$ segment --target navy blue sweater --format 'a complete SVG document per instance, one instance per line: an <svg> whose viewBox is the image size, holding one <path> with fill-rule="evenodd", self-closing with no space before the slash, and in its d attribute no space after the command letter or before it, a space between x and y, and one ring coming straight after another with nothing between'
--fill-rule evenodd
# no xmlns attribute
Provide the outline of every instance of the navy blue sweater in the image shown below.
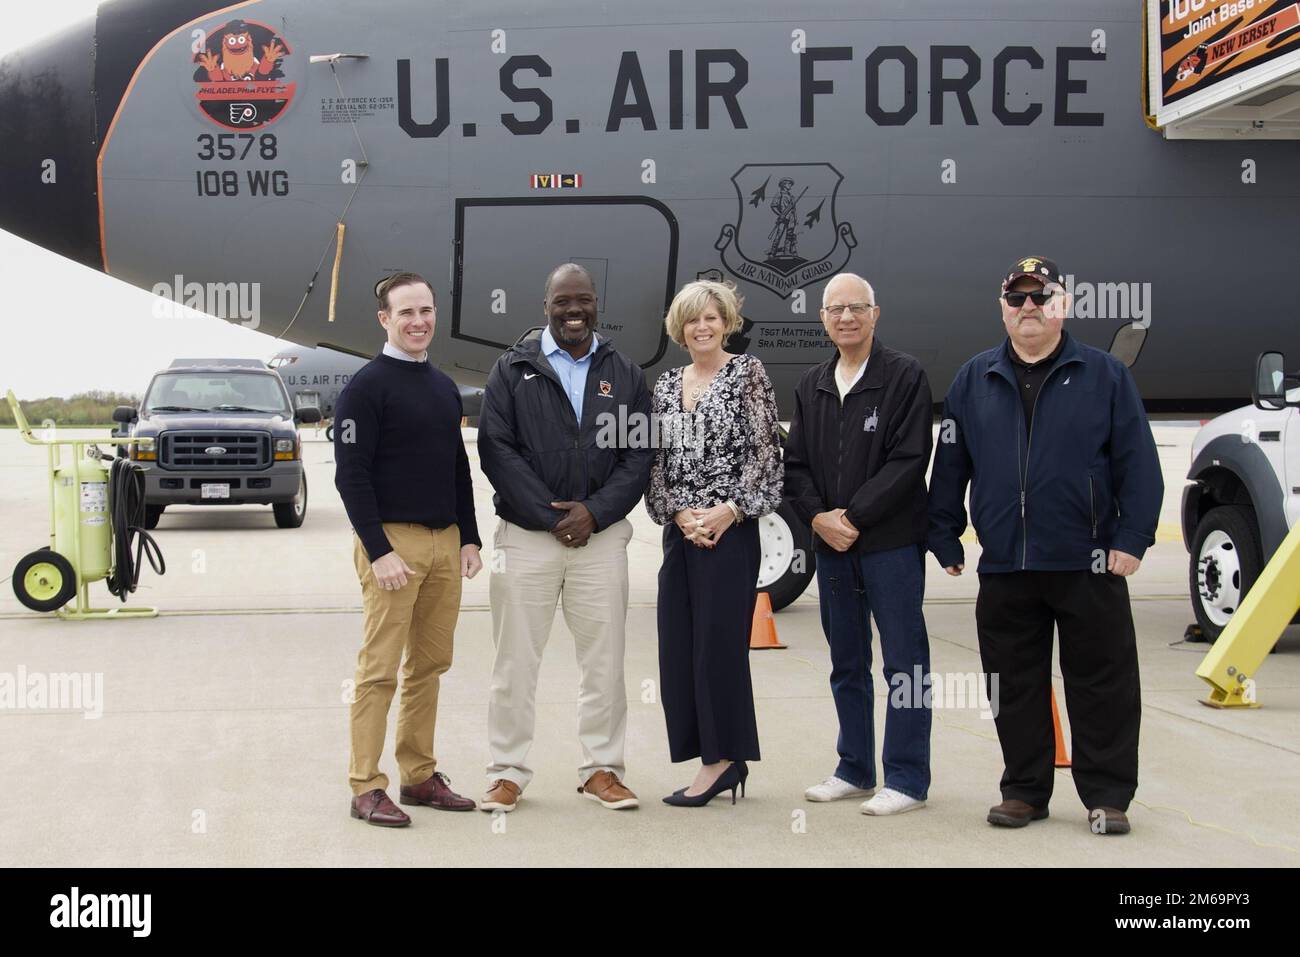
<svg viewBox="0 0 1300 957"><path fill-rule="evenodd" d="M335 482L350 521L372 562L393 549L382 529L382 522L411 522L437 528L458 524L461 544L481 545L476 523L470 469L460 429L462 403L457 385L446 375L426 362L407 362L381 353L354 375L337 399L334 422L336 475Z"/></svg>

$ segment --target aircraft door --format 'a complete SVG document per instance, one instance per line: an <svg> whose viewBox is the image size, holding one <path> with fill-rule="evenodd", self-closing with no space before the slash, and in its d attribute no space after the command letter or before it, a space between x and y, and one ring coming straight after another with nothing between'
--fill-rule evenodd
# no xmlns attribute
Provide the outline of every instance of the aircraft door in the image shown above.
<svg viewBox="0 0 1300 957"><path fill-rule="evenodd" d="M525 197L457 200L451 339L457 365L484 371L528 329L545 324L542 303L545 279L554 267L569 260L585 266L593 276L599 303L597 332L612 339L624 354L646 368L661 359L668 346L663 320L676 288L678 226L669 208L649 197Z"/></svg>

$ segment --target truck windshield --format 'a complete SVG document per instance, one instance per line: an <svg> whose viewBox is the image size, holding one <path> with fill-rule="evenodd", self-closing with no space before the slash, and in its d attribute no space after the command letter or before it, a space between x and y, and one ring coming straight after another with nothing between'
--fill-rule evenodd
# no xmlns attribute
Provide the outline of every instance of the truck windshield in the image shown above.
<svg viewBox="0 0 1300 957"><path fill-rule="evenodd" d="M210 373L179 372L159 374L154 379L144 404L145 412L166 411L264 412L287 416L291 415L279 380L271 375L240 373Z"/></svg>

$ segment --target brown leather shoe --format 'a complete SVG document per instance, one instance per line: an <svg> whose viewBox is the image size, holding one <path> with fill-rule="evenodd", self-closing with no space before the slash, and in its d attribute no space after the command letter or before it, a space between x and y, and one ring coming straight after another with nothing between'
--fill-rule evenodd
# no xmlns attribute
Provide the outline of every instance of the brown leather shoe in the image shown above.
<svg viewBox="0 0 1300 957"><path fill-rule="evenodd" d="M404 805L421 805L443 810L458 811L467 811L476 808L475 802L456 793L449 788L449 780L444 774L435 771L428 780L419 785L401 786L399 794L399 802Z"/></svg>
<svg viewBox="0 0 1300 957"><path fill-rule="evenodd" d="M1048 817L1048 810L1046 806L1039 808L1034 807L1023 801L1017 800L1005 800L1001 803L991 808L986 819L991 824L999 826L1017 828L1026 826L1032 821L1040 820Z"/></svg>
<svg viewBox="0 0 1300 957"><path fill-rule="evenodd" d="M1131 828L1125 812L1110 807L1097 807L1089 810L1088 818L1090 827L1093 833L1105 835L1110 834L1126 834L1130 832Z"/></svg>
<svg viewBox="0 0 1300 957"><path fill-rule="evenodd" d="M521 797L521 789L512 781L505 779L498 779L493 781L488 791L479 805L480 810L509 812L515 809Z"/></svg>
<svg viewBox="0 0 1300 957"><path fill-rule="evenodd" d="M591 775L583 786L576 790L586 798L597 801L608 809L633 809L639 807L639 802L635 794L621 782L613 772L606 770L600 770Z"/></svg>
<svg viewBox="0 0 1300 957"><path fill-rule="evenodd" d="M369 824L385 827L402 827L410 824L410 818L391 801L383 789L376 788L353 798L351 802L351 817L366 820Z"/></svg>

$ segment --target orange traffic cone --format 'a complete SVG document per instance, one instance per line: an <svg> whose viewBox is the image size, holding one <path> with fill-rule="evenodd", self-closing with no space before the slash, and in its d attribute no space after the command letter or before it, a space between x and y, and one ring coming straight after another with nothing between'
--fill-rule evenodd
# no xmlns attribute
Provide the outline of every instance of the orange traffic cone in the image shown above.
<svg viewBox="0 0 1300 957"><path fill-rule="evenodd" d="M787 647L779 641L773 616L773 612L769 595L764 591L758 592L753 618L750 649L783 649Z"/></svg>
<svg viewBox="0 0 1300 957"><path fill-rule="evenodd" d="M1053 688L1051 692L1051 702L1055 739L1055 768L1066 768L1071 767L1071 761L1065 743L1055 696Z"/></svg>

